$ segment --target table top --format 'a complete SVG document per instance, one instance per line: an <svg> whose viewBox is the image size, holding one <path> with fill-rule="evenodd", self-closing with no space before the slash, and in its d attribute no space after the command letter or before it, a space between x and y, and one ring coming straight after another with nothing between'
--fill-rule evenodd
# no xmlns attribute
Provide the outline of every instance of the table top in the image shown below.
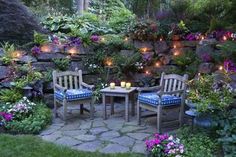
<svg viewBox="0 0 236 157"><path fill-rule="evenodd" d="M115 89L111 89L110 87L107 87L101 90L100 91L100 92L105 93L116 93L127 94L132 92L136 90L138 88L136 87L131 87L128 91L126 88L122 88L119 86L115 86Z"/></svg>

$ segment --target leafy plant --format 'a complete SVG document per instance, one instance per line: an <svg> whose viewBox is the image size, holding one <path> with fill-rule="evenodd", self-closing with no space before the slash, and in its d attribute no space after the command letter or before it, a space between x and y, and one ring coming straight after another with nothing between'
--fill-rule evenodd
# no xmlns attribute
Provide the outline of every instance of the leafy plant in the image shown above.
<svg viewBox="0 0 236 157"><path fill-rule="evenodd" d="M236 140L236 109L231 109L233 110L228 110L225 112L219 112L215 117L215 128L218 135L220 136L218 140L222 145L223 146L224 154L227 157L235 156L236 154L236 146L235 148Z"/></svg>
<svg viewBox="0 0 236 157"><path fill-rule="evenodd" d="M37 44L42 45L48 42L48 36L44 34L39 33L35 31L34 32L34 43Z"/></svg>
<svg viewBox="0 0 236 157"><path fill-rule="evenodd" d="M18 89L14 88L10 89L1 89L0 92L0 101L4 103L10 102L8 103L14 103L18 101L22 98L22 94Z"/></svg>
<svg viewBox="0 0 236 157"><path fill-rule="evenodd" d="M60 58L58 59L54 59L52 60L56 67L58 69L62 71L66 71L68 68L70 64L70 60L67 58Z"/></svg>
<svg viewBox="0 0 236 157"><path fill-rule="evenodd" d="M235 63L236 61L236 42L234 41L227 41L225 42L217 45L217 47L222 51L219 53L215 53L213 57L214 57L214 58L218 63L222 63L223 62L227 59L232 59Z"/></svg>
<svg viewBox="0 0 236 157"><path fill-rule="evenodd" d="M8 132L14 133L29 134L37 134L42 130L51 122L52 116L51 112L49 108L47 108L45 104L40 103L38 104L37 104L35 108L29 116L23 119L19 120L14 120L6 124L6 126L5 126Z"/></svg>
<svg viewBox="0 0 236 157"><path fill-rule="evenodd" d="M3 50L4 53L1 59L3 62L3 63L8 64L12 61L14 54L14 53L16 49L14 44L11 44L7 42L3 43L5 44L1 44L1 46Z"/></svg>

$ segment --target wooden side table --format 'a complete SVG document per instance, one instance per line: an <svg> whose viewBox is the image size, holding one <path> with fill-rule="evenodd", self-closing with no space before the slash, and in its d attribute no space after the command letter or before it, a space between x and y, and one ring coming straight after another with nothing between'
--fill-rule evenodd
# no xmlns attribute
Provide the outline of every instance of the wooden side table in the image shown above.
<svg viewBox="0 0 236 157"><path fill-rule="evenodd" d="M128 91L126 88L122 88L118 86L116 86L115 89L110 89L110 87L105 88L101 90L100 90L102 94L102 100L104 107L104 119L107 119L107 105L105 99L106 101L106 96L109 96L111 99L111 115L114 114L114 97L124 97L125 99L125 119L128 123L129 119L129 99L131 99L132 109L132 116L134 116L135 112L135 97L134 95L137 88L135 87L131 87Z"/></svg>

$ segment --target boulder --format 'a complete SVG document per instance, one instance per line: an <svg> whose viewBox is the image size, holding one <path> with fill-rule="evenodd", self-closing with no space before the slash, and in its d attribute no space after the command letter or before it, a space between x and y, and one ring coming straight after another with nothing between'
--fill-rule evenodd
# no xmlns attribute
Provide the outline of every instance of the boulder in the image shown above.
<svg viewBox="0 0 236 157"><path fill-rule="evenodd" d="M9 69L7 66L0 66L0 80L7 78L8 73Z"/></svg>
<svg viewBox="0 0 236 157"><path fill-rule="evenodd" d="M164 41L159 41L154 43L155 52L159 54L162 53L168 52L169 47L168 46L166 42Z"/></svg>
<svg viewBox="0 0 236 157"><path fill-rule="evenodd" d="M24 63L28 63L31 62L29 63L37 62L37 59L36 58L29 55L24 55L26 56L22 56L19 60L19 62Z"/></svg>
<svg viewBox="0 0 236 157"><path fill-rule="evenodd" d="M201 73L208 74L212 72L213 72L214 68L214 64L212 63L201 63L199 66L199 71L198 69L199 73Z"/></svg>
<svg viewBox="0 0 236 157"><path fill-rule="evenodd" d="M215 45L216 47L217 41L214 39L207 39L205 40L201 40L197 46L196 51L197 56L201 58L204 54L212 54L214 51Z"/></svg>
<svg viewBox="0 0 236 157"><path fill-rule="evenodd" d="M18 0L0 0L0 42L6 41L18 43L23 44L23 43L27 43L33 40L33 37L34 31L42 32L41 26L40 26L35 18L31 12L29 12L29 9Z"/></svg>
<svg viewBox="0 0 236 157"><path fill-rule="evenodd" d="M51 61L53 59L57 59L66 58L66 55L64 55L60 53L41 53L35 57L38 59L36 60L41 61Z"/></svg>
<svg viewBox="0 0 236 157"><path fill-rule="evenodd" d="M135 40L134 43L135 48L141 49L142 48L147 48L149 50L153 50L154 49L153 44L151 41L141 41Z"/></svg>
<svg viewBox="0 0 236 157"><path fill-rule="evenodd" d="M51 62L36 62L31 65L36 69L34 70L43 71L48 71L54 69L55 69L55 64Z"/></svg>

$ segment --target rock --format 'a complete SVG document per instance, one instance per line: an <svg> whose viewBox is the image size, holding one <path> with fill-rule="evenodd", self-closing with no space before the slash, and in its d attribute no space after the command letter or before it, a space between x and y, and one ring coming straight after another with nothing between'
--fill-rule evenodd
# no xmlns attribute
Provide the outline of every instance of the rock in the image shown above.
<svg viewBox="0 0 236 157"><path fill-rule="evenodd" d="M123 137L114 138L110 140L110 141L124 146L129 147L133 145L135 140L134 139L127 136L121 136Z"/></svg>
<svg viewBox="0 0 236 157"><path fill-rule="evenodd" d="M77 135L79 136L75 136L75 138L81 141L94 141L96 138L96 136L92 135Z"/></svg>
<svg viewBox="0 0 236 157"><path fill-rule="evenodd" d="M168 51L169 48L166 42L164 41L157 41L159 42L155 42L154 45L155 51L157 54L169 52Z"/></svg>
<svg viewBox="0 0 236 157"><path fill-rule="evenodd" d="M74 71L75 71L76 67L77 68L81 70L83 70L83 74L86 72L84 68L84 66L83 62L80 62L76 61L78 62L72 61L70 65L69 70Z"/></svg>
<svg viewBox="0 0 236 157"><path fill-rule="evenodd" d="M151 136L149 134L145 133L130 133L126 134L130 137L131 137L138 140L143 140L147 138L149 136Z"/></svg>
<svg viewBox="0 0 236 157"><path fill-rule="evenodd" d="M97 121L97 120L93 122L93 126L94 128L97 127L105 127L105 126L104 122L100 121L101 120Z"/></svg>
<svg viewBox="0 0 236 157"><path fill-rule="evenodd" d="M110 144L101 150L99 151L102 153L125 153L129 151L129 148L116 144Z"/></svg>
<svg viewBox="0 0 236 157"><path fill-rule="evenodd" d="M78 146L74 148L78 150L85 151L94 152L98 150L102 147L102 143L99 141L94 141L92 142L88 142L78 145L80 146Z"/></svg>
<svg viewBox="0 0 236 157"><path fill-rule="evenodd" d="M45 103L49 108L53 109L54 107L54 94L44 94L43 97L43 99Z"/></svg>
<svg viewBox="0 0 236 157"><path fill-rule="evenodd" d="M97 127L99 128L94 128L90 129L90 132L94 135L95 135L108 131L108 129L104 127Z"/></svg>
<svg viewBox="0 0 236 157"><path fill-rule="evenodd" d="M199 65L199 69L198 72L201 73L208 74L212 72L213 72L214 68L214 64L212 63L202 63Z"/></svg>
<svg viewBox="0 0 236 157"><path fill-rule="evenodd" d="M30 63L37 62L37 59L36 58L29 55L24 55L26 56L22 56L19 60L19 62L24 63Z"/></svg>
<svg viewBox="0 0 236 157"><path fill-rule="evenodd" d="M71 146L69 147L77 145L82 143L82 142L70 137L65 137L67 136L63 137L55 141L56 144L58 144L66 146Z"/></svg>
<svg viewBox="0 0 236 157"><path fill-rule="evenodd" d="M52 61L52 59L59 59L66 58L66 55L59 53L41 53L35 57L39 60L37 61L43 61L41 62L48 61Z"/></svg>
<svg viewBox="0 0 236 157"><path fill-rule="evenodd" d="M144 154L146 151L146 147L144 143L144 142L140 143L135 143L135 145L133 147L132 152Z"/></svg>
<svg viewBox="0 0 236 157"><path fill-rule="evenodd" d="M142 48L147 48L149 50L153 50L154 48L152 44L154 44L150 41L141 41L135 40L134 43L135 48L141 49Z"/></svg>
<svg viewBox="0 0 236 157"><path fill-rule="evenodd" d="M69 131L64 131L62 134L66 136L77 136L82 135L87 133L87 131L85 130L67 130Z"/></svg>
<svg viewBox="0 0 236 157"><path fill-rule="evenodd" d="M42 139L50 142L53 142L62 137L61 132L54 132L53 134L49 135L42 136Z"/></svg>
<svg viewBox="0 0 236 157"><path fill-rule="evenodd" d="M187 47L183 48L174 48L170 50L170 53L174 55L175 53L179 55L180 54L182 54L190 51L191 52L194 50L190 48L185 48Z"/></svg>
<svg viewBox="0 0 236 157"><path fill-rule="evenodd" d="M8 72L9 72L9 68L6 66L0 66L0 80L7 78Z"/></svg>
<svg viewBox="0 0 236 157"><path fill-rule="evenodd" d="M214 39L208 39L200 41L198 45L197 44L196 52L197 56L201 58L204 54L212 54L214 52L214 48L217 43L218 42Z"/></svg>
<svg viewBox="0 0 236 157"><path fill-rule="evenodd" d="M165 65L170 64L172 59L172 56L168 55L165 55L161 57L160 58L161 63L163 63Z"/></svg>
<svg viewBox="0 0 236 157"><path fill-rule="evenodd" d="M10 0L12 1L6 0L0 0L0 42L6 41L18 43L24 44L22 43L27 43L33 40L33 37L34 31L42 32L42 30L38 23L35 19L32 13L30 13L28 8L21 3L20 1L16 0Z"/></svg>
<svg viewBox="0 0 236 157"><path fill-rule="evenodd" d="M101 134L101 139L104 140L109 140L120 136L119 132L115 131L108 131L110 132L105 132Z"/></svg>
<svg viewBox="0 0 236 157"><path fill-rule="evenodd" d="M34 62L36 63L32 63L32 67L36 68L35 69L35 70L42 71L47 71L55 69L55 67L54 63L50 62Z"/></svg>

